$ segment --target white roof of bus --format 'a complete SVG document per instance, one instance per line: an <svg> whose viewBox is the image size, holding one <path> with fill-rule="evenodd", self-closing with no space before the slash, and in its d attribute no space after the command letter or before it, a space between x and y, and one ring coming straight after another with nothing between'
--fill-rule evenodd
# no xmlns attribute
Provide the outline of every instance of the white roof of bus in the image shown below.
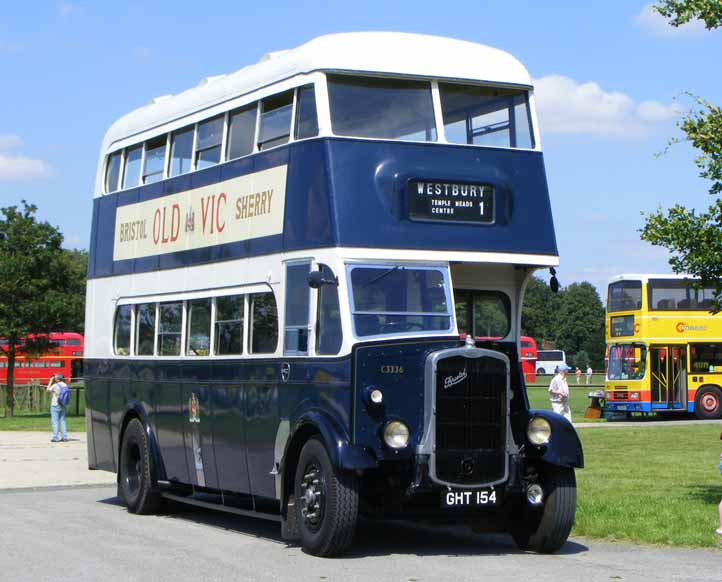
<svg viewBox="0 0 722 582"><path fill-rule="evenodd" d="M669 280L678 279L692 279L696 278L689 275L679 274L622 274L611 278L608 284L624 280L630 280L646 282L650 279L671 279Z"/></svg>
<svg viewBox="0 0 722 582"><path fill-rule="evenodd" d="M506 52L487 46L471 42L429 35L389 32L355 32L320 36L296 48L266 54L258 63L247 66L235 72L205 79L197 86L176 95L155 98L152 102L122 117L110 127L103 140L103 154L107 153L115 142L268 85L297 75L319 70L348 71L454 79L531 86L531 78L524 66L515 58Z"/></svg>

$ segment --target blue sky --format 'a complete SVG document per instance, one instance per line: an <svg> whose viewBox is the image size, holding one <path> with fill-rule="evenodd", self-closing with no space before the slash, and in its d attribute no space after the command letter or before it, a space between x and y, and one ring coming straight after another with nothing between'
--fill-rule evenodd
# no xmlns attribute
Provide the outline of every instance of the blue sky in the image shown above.
<svg viewBox="0 0 722 582"><path fill-rule="evenodd" d="M38 205L40 217L58 225L65 234L67 247L87 248L90 229L92 190L100 141L108 126L118 117L160 95L182 91L210 75L233 71L258 60L266 52L293 47L323 33L365 30L391 30L437 34L483 43L508 51L521 60L536 80L542 136L561 261L559 277L562 284L586 279L602 289L610 276L622 272L667 272L666 253L639 241L640 211L678 203L702 209L711 201L693 163L694 151L683 143L660 158L654 156L676 132L675 120L691 103L681 95L688 89L718 104L722 102L719 62L722 55L722 31L708 32L697 22L676 31L649 11L645 1L619 0L589 3L448 1L286 2L186 2L182 0L149 2L61 2L41 1L6 4L0 24L0 207L19 203L24 198Z"/></svg>

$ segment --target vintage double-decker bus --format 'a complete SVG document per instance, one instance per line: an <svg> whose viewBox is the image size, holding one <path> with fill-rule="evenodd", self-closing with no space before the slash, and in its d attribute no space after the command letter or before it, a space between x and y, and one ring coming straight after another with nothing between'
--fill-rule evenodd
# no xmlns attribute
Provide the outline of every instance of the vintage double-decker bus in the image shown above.
<svg viewBox="0 0 722 582"><path fill-rule="evenodd" d="M358 516L452 521L509 532L521 547L551 553L563 545L573 524L576 503L575 468L584 466L581 445L572 424L548 411L530 411L519 359L520 320L524 289L533 272L559 263L529 73L506 52L467 42L414 34L354 33L321 37L174 96L160 98L114 123L103 140L95 190L87 293L86 350L88 456L90 467L118 472L118 493L132 513L154 512L164 498L280 521L285 539L298 540L306 551L323 556L339 554L351 545Z"/></svg>
<svg viewBox="0 0 722 582"><path fill-rule="evenodd" d="M536 367L538 354L536 341L532 337L524 336L520 336L520 356L522 368L522 372L527 383L532 383L536 382Z"/></svg>
<svg viewBox="0 0 722 582"><path fill-rule="evenodd" d="M49 344L49 349L41 354L28 353L22 349L17 353L14 366L13 380L15 385L22 385L32 383L46 383L51 375L60 373L67 379L81 378L83 371L83 360L84 340L82 334L71 332L55 332L48 334ZM7 340L0 339L0 384L5 384L7 380L8 368L8 359L4 348L7 344Z"/></svg>
<svg viewBox="0 0 722 582"><path fill-rule="evenodd" d="M683 276L645 274L641 275L621 275L611 280L608 286L606 316L607 369L605 388L605 407L607 411L627 413L637 412L667 415L692 412L700 419L722 419L722 315L710 313L714 295L713 289L701 286L698 281Z"/></svg>

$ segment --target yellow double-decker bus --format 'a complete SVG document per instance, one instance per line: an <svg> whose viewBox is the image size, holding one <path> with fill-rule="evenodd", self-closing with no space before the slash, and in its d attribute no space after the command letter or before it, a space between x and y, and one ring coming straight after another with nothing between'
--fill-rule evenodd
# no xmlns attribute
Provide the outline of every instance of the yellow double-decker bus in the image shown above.
<svg viewBox="0 0 722 582"><path fill-rule="evenodd" d="M667 414L693 413L700 419L722 419L722 314L710 313L714 289L697 286L693 279L678 275L618 275L608 284L605 329L607 360L605 391L605 412L635 412Z"/></svg>

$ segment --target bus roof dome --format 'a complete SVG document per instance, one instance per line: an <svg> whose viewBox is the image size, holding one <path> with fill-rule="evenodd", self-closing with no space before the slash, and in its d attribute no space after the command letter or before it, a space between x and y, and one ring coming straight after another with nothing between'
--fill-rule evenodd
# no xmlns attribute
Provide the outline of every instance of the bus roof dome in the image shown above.
<svg viewBox="0 0 722 582"><path fill-rule="evenodd" d="M530 75L522 64L507 52L477 43L430 35L392 32L352 32L320 36L296 48L266 53L256 64L250 65L230 74L208 77L197 86L176 95L157 99L117 120L106 133L102 152L108 152L117 141L172 121L204 108L211 107L259 88L301 74L322 70L404 75L531 86Z"/></svg>

